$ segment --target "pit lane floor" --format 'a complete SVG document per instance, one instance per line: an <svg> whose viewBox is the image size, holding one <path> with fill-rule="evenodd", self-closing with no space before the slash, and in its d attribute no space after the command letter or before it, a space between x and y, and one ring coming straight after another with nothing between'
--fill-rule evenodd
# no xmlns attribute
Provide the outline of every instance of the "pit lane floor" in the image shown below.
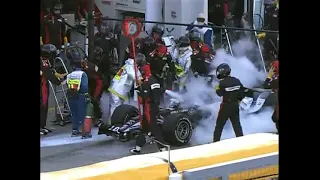
<svg viewBox="0 0 320 180"><path fill-rule="evenodd" d="M41 152L40 156L41 172L47 172L60 170L72 168L96 163L104 161L112 160L131 155L128 150L135 145L135 141L125 142L126 143L120 142L110 137L103 135L97 135L98 128L93 128L92 132L93 136L91 139L83 140L79 137L75 137L71 138L71 124L68 124L63 127L56 125L52 125L51 121L55 120L55 115L54 106L55 104L53 96L51 91L49 102L49 111L47 121L47 126L53 130L53 132L45 136L40 137L41 145ZM143 153L149 153L157 151L157 146L154 144L150 145L147 145L142 149ZM62 94L58 94L58 99L62 99ZM174 149L178 147L172 148Z"/></svg>
<svg viewBox="0 0 320 180"><path fill-rule="evenodd" d="M83 140L79 137L75 137L71 138L71 124L67 124L66 126L62 127L58 125L52 125L51 121L55 120L54 101L52 93L51 93L49 101L49 107L50 107L48 115L47 122L48 127L53 129L53 132L45 136L40 136L41 146L41 152L40 156L41 172L47 172L68 169L76 167L83 166L105 161L116 159L127 156L131 155L128 150L135 145L135 141L125 142L120 142L110 137L103 135L97 135L98 128L93 128L92 132L93 136L91 139ZM146 145L142 150L143 153L151 153L157 151L157 146L154 144L150 145ZM172 149L183 148L188 147L193 145L188 145L180 147L172 147ZM62 99L62 94L58 94L58 99ZM212 135L207 133L211 140ZM271 114L267 116L271 117ZM231 137L234 137L233 133Z"/></svg>

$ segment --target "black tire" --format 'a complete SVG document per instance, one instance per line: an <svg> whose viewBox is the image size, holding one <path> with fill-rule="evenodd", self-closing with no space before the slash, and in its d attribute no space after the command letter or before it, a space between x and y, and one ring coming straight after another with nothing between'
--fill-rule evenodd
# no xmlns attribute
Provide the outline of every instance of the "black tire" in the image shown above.
<svg viewBox="0 0 320 180"><path fill-rule="evenodd" d="M119 106L114 110L114 111L111 117L111 125L122 125L128 121L131 117L134 117L138 115L138 109L134 106L126 104L124 104Z"/></svg>
<svg viewBox="0 0 320 180"><path fill-rule="evenodd" d="M192 124L190 120L186 115L177 113L179 114L172 114L166 117L163 124L162 125L162 129L165 141L169 143L171 145L179 146L187 144L191 138L192 134ZM179 132L183 127L185 128L185 132L182 134L179 133Z"/></svg>

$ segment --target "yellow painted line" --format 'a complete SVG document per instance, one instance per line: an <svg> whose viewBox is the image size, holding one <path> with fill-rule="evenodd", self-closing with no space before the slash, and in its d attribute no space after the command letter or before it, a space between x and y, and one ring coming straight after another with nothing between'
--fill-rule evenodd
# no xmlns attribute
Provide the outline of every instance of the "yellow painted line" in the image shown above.
<svg viewBox="0 0 320 180"><path fill-rule="evenodd" d="M230 139L215 143L176 150L171 151L171 160L176 166L179 171L217 164L241 159L271 153L278 152L278 135L263 133L244 136L243 137ZM115 160L99 163L87 166L52 172L45 173L41 173L41 179L48 180L64 179L69 180L150 180L168 180L168 165L158 158L167 158L167 152L160 152L162 153L157 153L133 156L126 157ZM268 168L259 169L252 172L247 171L241 174L234 174L233 179L241 180L248 178L259 177L266 175L277 174L278 166L273 166Z"/></svg>

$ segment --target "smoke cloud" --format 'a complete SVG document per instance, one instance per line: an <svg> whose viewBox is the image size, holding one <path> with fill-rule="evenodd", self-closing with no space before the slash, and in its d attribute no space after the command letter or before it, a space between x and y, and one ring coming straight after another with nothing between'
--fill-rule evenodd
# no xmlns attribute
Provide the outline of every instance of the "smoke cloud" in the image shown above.
<svg viewBox="0 0 320 180"><path fill-rule="evenodd" d="M221 97L218 97L215 92L214 86L219 83L216 78L213 82L211 86L208 85L205 79L191 77L191 81L187 85L187 91L185 94L181 95L184 100L183 106L188 106L196 104L202 108L211 111L212 115L210 118L201 120L200 125L195 128L190 144L202 144L212 142L213 138L213 133L215 124L221 101ZM254 49L256 46L247 39L243 39L236 43L233 47L235 54L235 58L225 53L224 50L218 50L214 62L212 63L212 67L216 67L222 63L228 63L232 70L230 75L239 78L244 86L248 88L260 87L267 75L263 70L258 70L256 64L257 62L250 60L245 56L246 51ZM275 126L271 119L273 109L269 108L270 109L265 109L261 112L257 114L240 114L240 119L244 134L248 134L266 132L272 132L276 131ZM226 139L235 137L235 135L231 124L229 120L224 128L221 139ZM210 98L211 103L206 102Z"/></svg>

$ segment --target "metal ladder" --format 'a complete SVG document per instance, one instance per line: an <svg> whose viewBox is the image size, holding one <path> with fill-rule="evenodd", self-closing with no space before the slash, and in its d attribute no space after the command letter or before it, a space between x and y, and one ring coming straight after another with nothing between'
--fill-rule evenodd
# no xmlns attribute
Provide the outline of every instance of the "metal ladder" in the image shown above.
<svg viewBox="0 0 320 180"><path fill-rule="evenodd" d="M53 125L55 125L60 124L58 125L63 126L66 124L71 122L69 118L70 118L71 114L70 108L67 97L66 93L66 89L64 85L57 86L52 84L49 80L49 85L53 93L52 92L55 102L55 111L57 116L55 121L52 121ZM64 62L61 57L56 57L54 60L54 62L53 69L55 73L56 71L57 64L61 64L65 73L68 73L68 70ZM64 103L64 110L60 105L60 104L59 100L57 96L58 93L62 93L63 95L62 103ZM60 89L57 89L58 86Z"/></svg>
<svg viewBox="0 0 320 180"><path fill-rule="evenodd" d="M71 113L71 112L66 93L67 89L66 85L54 86L50 81L49 83L51 88L54 93L53 94L56 103L55 107L55 111L57 116L55 121L53 121L54 126L55 125L60 124L58 125L63 126L68 123L71 123L70 118L72 114ZM62 46L62 52L59 53L59 57L55 57L53 68L55 72L57 67L62 67L64 72L68 74L71 70L70 63L70 61L66 55L68 50L75 49L83 56L83 60L87 58L87 56L84 50L76 43L77 44L73 45ZM64 94L63 95L63 99L59 102L58 96L56 95L60 93ZM63 110L60 105L61 103L64 105ZM58 90L57 87L61 87ZM63 58L64 59L66 60L64 62ZM67 67L69 67L69 71L68 69ZM67 65L65 63L66 61Z"/></svg>

